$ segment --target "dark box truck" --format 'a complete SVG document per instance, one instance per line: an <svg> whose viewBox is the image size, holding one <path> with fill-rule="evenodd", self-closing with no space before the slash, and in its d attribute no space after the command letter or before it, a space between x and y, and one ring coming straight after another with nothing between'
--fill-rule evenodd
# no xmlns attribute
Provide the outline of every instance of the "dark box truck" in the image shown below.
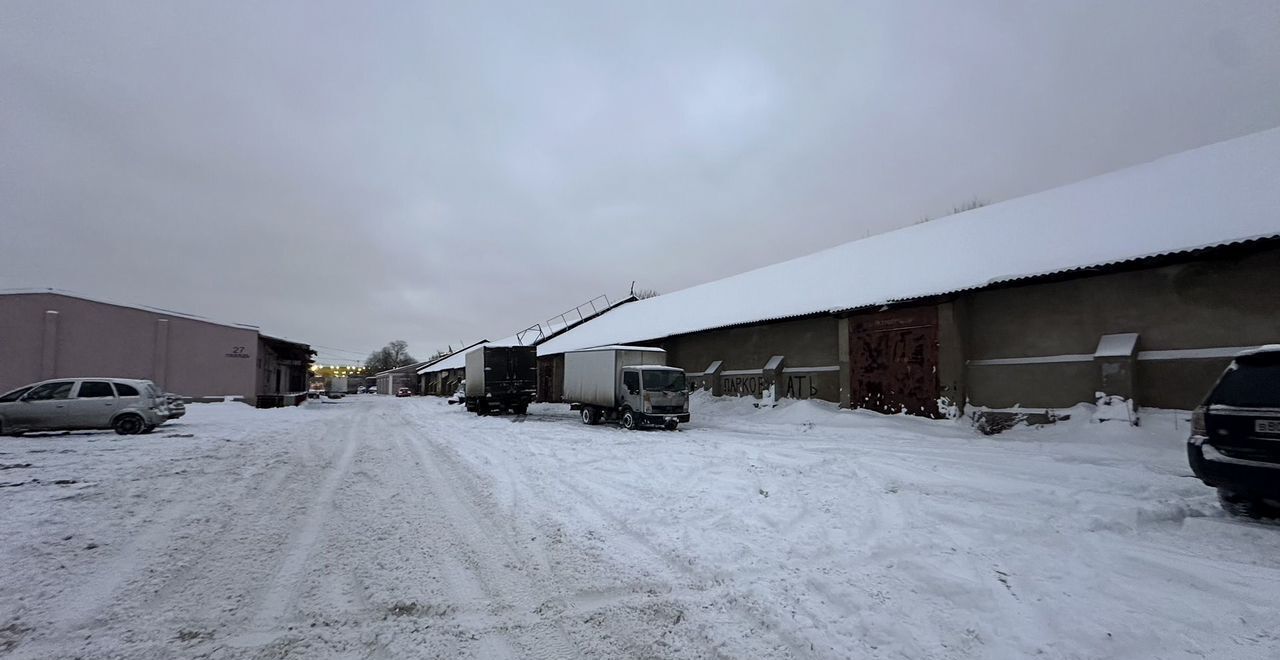
<svg viewBox="0 0 1280 660"><path fill-rule="evenodd" d="M465 357L466 391L466 409L481 415L502 413L508 410L517 414L525 414L529 404L534 401L537 389L537 355L535 347L518 346L508 347L484 346L469 351Z"/></svg>

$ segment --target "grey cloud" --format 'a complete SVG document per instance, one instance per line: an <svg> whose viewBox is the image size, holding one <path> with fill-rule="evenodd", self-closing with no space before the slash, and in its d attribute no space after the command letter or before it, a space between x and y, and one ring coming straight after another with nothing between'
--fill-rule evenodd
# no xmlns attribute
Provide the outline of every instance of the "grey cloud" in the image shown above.
<svg viewBox="0 0 1280 660"><path fill-rule="evenodd" d="M601 293L622 293L634 278L644 287L673 290L936 216L973 195L998 201L1280 123L1280 6L1269 0L1217 4L1180 2L945 3L310 3L6 3L0 30L0 185L0 286L53 286L261 325L270 331L328 346L365 350L402 337L421 355L447 343L506 334Z"/></svg>

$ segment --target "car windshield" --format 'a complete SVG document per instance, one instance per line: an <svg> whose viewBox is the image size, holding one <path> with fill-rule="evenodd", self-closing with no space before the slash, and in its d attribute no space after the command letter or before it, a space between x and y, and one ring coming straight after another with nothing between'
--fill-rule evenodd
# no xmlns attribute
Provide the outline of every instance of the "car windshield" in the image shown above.
<svg viewBox="0 0 1280 660"><path fill-rule="evenodd" d="M1210 404L1247 408L1280 408L1280 364L1259 364L1237 363L1224 374L1210 398Z"/></svg>
<svg viewBox="0 0 1280 660"><path fill-rule="evenodd" d="M643 385L645 391L682 391L687 387L684 371L668 370L644 370L643 375Z"/></svg>
<svg viewBox="0 0 1280 660"><path fill-rule="evenodd" d="M27 386L7 393L0 397L0 403L8 402L12 402L17 400L28 391L32 388Z"/></svg>
<svg viewBox="0 0 1280 660"><path fill-rule="evenodd" d="M34 387L27 395L25 400L30 401L60 400L68 398L75 381L63 381L61 382L47 383Z"/></svg>

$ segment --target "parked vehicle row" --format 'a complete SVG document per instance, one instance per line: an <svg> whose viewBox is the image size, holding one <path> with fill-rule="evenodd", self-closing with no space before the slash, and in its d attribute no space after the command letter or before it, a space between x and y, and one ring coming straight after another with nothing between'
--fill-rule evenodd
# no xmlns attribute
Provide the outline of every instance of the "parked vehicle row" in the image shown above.
<svg viewBox="0 0 1280 660"><path fill-rule="evenodd" d="M18 388L0 396L0 434L18 434L33 431L114 429L118 433L124 435L150 432L165 422L185 414L185 406L177 396L161 392L150 380L103 378L64 378L43 381Z"/></svg>
<svg viewBox="0 0 1280 660"><path fill-rule="evenodd" d="M616 421L624 428L661 427L672 431L690 419L686 374L682 369L666 365L666 352L658 348L631 346L605 346L565 353L563 400L581 414L584 423L594 425L606 421ZM524 415L537 394L537 356L535 347L506 347L484 346L466 353L466 379L448 402L465 404L466 410L483 415L510 412Z"/></svg>

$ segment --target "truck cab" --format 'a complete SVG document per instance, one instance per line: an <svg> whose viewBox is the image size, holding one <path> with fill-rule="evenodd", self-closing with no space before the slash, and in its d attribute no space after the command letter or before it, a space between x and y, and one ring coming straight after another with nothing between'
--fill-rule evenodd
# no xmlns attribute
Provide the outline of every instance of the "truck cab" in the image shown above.
<svg viewBox="0 0 1280 660"><path fill-rule="evenodd" d="M689 406L686 376L684 370L674 367L655 365L624 366L620 372L621 386L618 391L621 399L618 403L621 424L629 429L639 426L660 426L674 430L680 423L689 421Z"/></svg>

